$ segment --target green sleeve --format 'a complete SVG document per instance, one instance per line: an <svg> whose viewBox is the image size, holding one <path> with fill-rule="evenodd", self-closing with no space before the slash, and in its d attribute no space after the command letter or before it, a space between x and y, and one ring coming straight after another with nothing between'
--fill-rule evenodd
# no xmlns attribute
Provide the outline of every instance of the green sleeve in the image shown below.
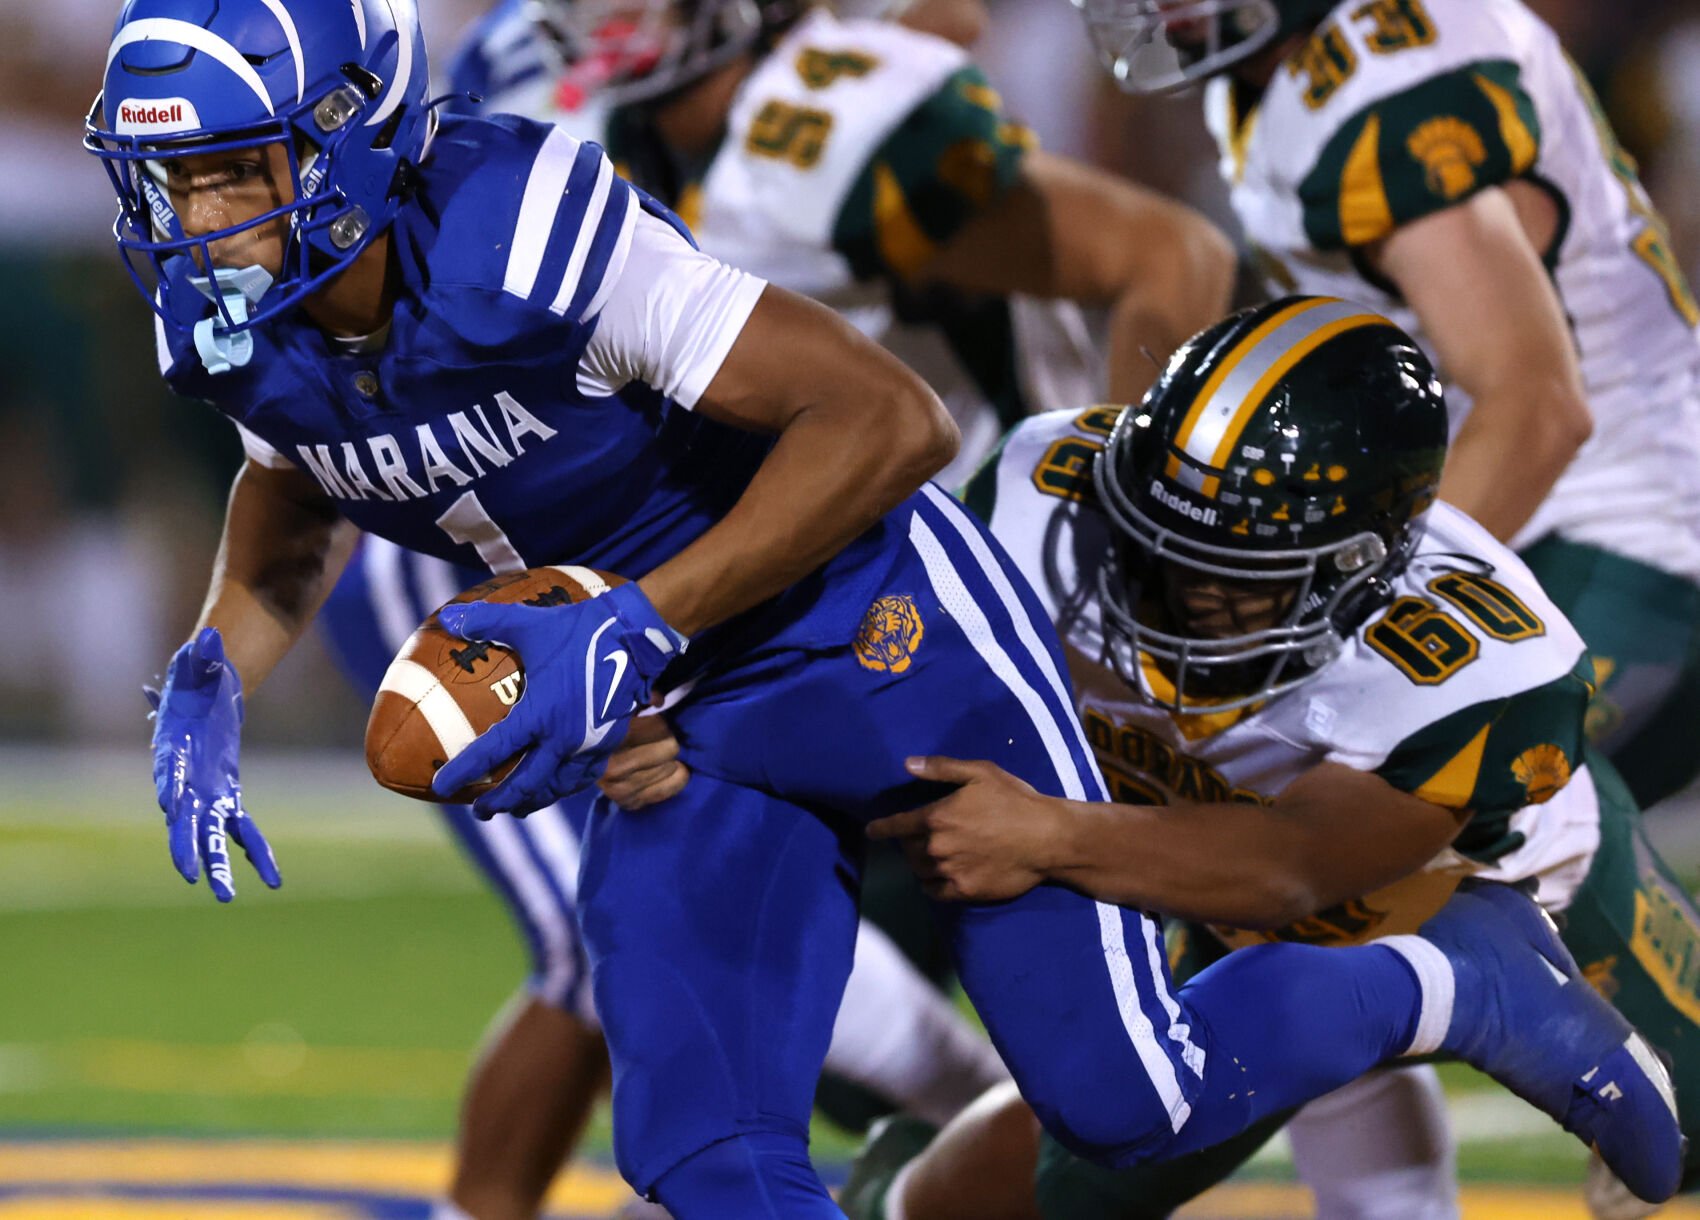
<svg viewBox="0 0 1700 1220"><path fill-rule="evenodd" d="M1395 787L1441 806L1474 815L1453 845L1462 853L1478 860L1494 860L1522 846L1523 835L1509 830L1510 817L1524 807L1546 801L1562 789L1584 757L1584 717L1592 689L1592 660L1584 654L1570 674L1515 695L1471 705L1430 725L1403 741L1375 772Z"/></svg>
<svg viewBox="0 0 1700 1220"><path fill-rule="evenodd" d="M1542 130L1532 101L1522 85L1519 66L1509 61L1484 59L1431 78L1362 109L1333 134L1299 188L1307 237L1317 250L1334 250L1365 245L1386 237L1397 227L1454 205L1480 191L1527 174L1538 159Z"/></svg>
<svg viewBox="0 0 1700 1220"><path fill-rule="evenodd" d="M995 510L999 470L1009 435L1006 431L992 451L980 464L958 493L959 497L983 524L990 525Z"/></svg>
<svg viewBox="0 0 1700 1220"><path fill-rule="evenodd" d="M831 244L848 259L858 279L886 276L903 277L913 273L968 222L1002 196L1017 180L1022 155L1035 144L1030 131L1004 118L1000 100L978 68L969 65L958 70L913 109L882 143L854 182L835 221Z"/></svg>

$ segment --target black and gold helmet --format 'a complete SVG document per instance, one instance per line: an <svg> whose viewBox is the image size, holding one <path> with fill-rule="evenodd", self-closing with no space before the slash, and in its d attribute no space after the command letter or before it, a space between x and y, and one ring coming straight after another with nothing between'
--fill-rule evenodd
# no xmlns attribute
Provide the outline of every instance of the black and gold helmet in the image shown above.
<svg viewBox="0 0 1700 1220"><path fill-rule="evenodd" d="M1424 512L1434 500L1445 455L1447 419L1442 390L1431 364L1415 342L1389 320L1365 308L1334 298L1292 297L1235 315L1195 336L1175 355L1142 404L1124 409L1094 470L1097 493L1113 527L1114 543L1100 591L1107 640L1127 679L1175 711L1224 710L1264 700L1304 682L1335 656L1361 623L1389 598L1389 580L1407 564L1422 534ZM1231 588L1269 591L1280 608L1270 623L1235 634L1190 634L1163 591L1178 579L1220 582Z"/></svg>
<svg viewBox="0 0 1700 1220"><path fill-rule="evenodd" d="M1310 29L1325 19L1340 0L1073 0L1086 22L1090 37L1105 68L1125 91L1140 93L1157 92L1182 87L1224 71L1284 37Z"/></svg>

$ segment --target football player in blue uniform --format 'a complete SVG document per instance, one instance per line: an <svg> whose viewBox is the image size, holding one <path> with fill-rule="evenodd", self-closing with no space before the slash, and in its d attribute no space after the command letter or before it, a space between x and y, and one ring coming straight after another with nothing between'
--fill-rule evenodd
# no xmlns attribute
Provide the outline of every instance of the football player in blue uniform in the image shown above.
<svg viewBox="0 0 1700 1220"><path fill-rule="evenodd" d="M170 663L155 722L155 777L177 868L231 892L230 839L276 884L277 866L242 803L237 766L243 690L260 682L311 619L356 527L425 553L502 570L569 560L638 578L577 606L460 605L442 620L456 635L511 644L524 659L528 689L507 717L443 766L436 785L447 794L521 753L519 764L474 809L526 813L589 784L652 693L687 689L672 715L693 778L678 795L635 817L599 802L586 829L578 900L613 1067L616 1158L626 1179L682 1219L840 1216L807 1160L808 1106L851 957L861 826L939 793L905 767L911 754L986 758L1051 797L1105 799L1044 608L982 526L924 478L955 450L943 407L910 372L825 311L700 254L664 209L617 179L600 149L528 120L433 119L417 13L395 0L131 0L120 12L87 136L121 199L117 235L161 321L161 367L179 391L208 400L250 436L200 626ZM1343 950L1281 943L1242 950L1179 991L1170 985L1154 919L1048 883L1010 901L945 908L962 979L1022 1092L1066 1146L1114 1165L1202 1148L1415 1049L1460 1053L1561 1118L1649 1200L1676 1189L1681 1143L1666 1090L1632 1031L1586 986L1543 987L1541 1012L1518 998L1551 934L1492 905L1464 928L1441 915L1416 934ZM1248 1091L1242 1065L1280 1059L1286 1070Z"/></svg>
<svg viewBox="0 0 1700 1220"><path fill-rule="evenodd" d="M1165 354L1226 307L1234 268L1231 248L1203 218L1132 185L1033 150L1031 133L1005 117L991 88L963 51L914 25L961 26L963 0L926 0L903 7L901 25L794 1L654 0L613 14L594 39L581 32L606 13L568 1L506 0L481 19L452 59L448 77L455 111L522 114L604 144L620 173L677 211L704 250L831 307L921 375L951 411L964 440L939 482L952 486L968 476L1011 421L1043 407L1103 397L1106 372L1076 302L1107 307L1114 394L1137 397ZM827 1060L830 1075L864 1082L867 1093L830 1082L818 1099L829 1117L853 1127L873 1108L951 1116L998 1067L951 1006L917 992L912 971L861 938ZM455 1199L483 1199L517 1178L538 1183L595 1095L600 1039L582 1036L593 1015L550 1008L546 990L533 996L482 1056L464 1113ZM576 861L576 831L585 810L551 807L520 823L451 818L464 837L572 838L573 851L473 853L524 926L553 934L536 974L579 976L571 899L541 904L551 917L541 926L522 897L575 892L576 878L535 876L551 860ZM359 553L327 606L339 654L391 654L412 626L405 611L387 645L378 641L368 601L411 602L413 623L449 596L441 562L371 545ZM923 898L894 850L867 861L873 912L937 971L949 958ZM662 63L622 54L619 35L664 12L690 28L693 39ZM802 101L821 136L807 154L771 137L776 113L798 113ZM1035 240L1030 216L1038 212L1075 238ZM499 1146L486 1155L478 1126L502 1130ZM491 1085L511 1072L531 1087L501 1091ZM1026 250L1028 257L982 258L985 248ZM409 596L422 582L437 588L436 602ZM511 1107L498 1117L486 1103L498 1095ZM908 217L920 239L899 240Z"/></svg>
<svg viewBox="0 0 1700 1220"><path fill-rule="evenodd" d="M465 805L439 805L444 824L504 904L524 940L531 968L523 990L498 1019L470 1075L460 1111L454 1174L432 1220L531 1220L607 1086L607 1055L591 995L590 972L576 912L580 841L595 792L589 790L520 818L476 818ZM856 1085L883 1107L940 1126L1007 1074L989 1043L878 927L864 921L858 930L853 964L823 1066L831 1079ZM345 673L368 703L375 697L389 663L421 621L483 574L367 536L322 608L319 621ZM676 792L688 775L662 719L645 716L610 760L601 785L628 801L654 801Z"/></svg>

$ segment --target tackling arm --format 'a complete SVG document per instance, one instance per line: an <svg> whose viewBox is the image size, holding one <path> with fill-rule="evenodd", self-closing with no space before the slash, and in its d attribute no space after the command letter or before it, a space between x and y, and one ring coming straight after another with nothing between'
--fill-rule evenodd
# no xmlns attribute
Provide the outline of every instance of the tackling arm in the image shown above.
<svg viewBox="0 0 1700 1220"><path fill-rule="evenodd" d="M1418 870L1453 840L1463 822L1455 813L1400 791L1379 777L1336 764L1322 764L1295 782L1269 806L1235 803L1183 804L1167 806L1071 805L1063 842L1047 876L1112 901L1193 919L1254 929L1280 927L1391 883Z"/></svg>
<svg viewBox="0 0 1700 1220"><path fill-rule="evenodd" d="M1470 395L1474 406L1453 439L1440 489L1441 497L1469 514L1501 540L1508 541L1528 521L1590 434L1592 425L1577 357L1561 302L1538 253L1551 242L1556 221L1552 203L1535 186L1515 181L1404 225L1366 252L1372 266L1389 278L1416 312L1448 378Z"/></svg>
<svg viewBox="0 0 1700 1220"><path fill-rule="evenodd" d="M871 837L899 837L934 897L985 901L1011 897L1044 880L1065 884L1097 899L1185 918L1252 929L1276 928L1391 883L1419 869L1452 841L1464 821L1458 814L1402 792L1375 775L1334 764L1319 765L1266 806L1244 803L1185 803L1152 807L1046 798L990 763L921 758L911 762L912 774L962 786L937 803L873 823Z"/></svg>
<svg viewBox="0 0 1700 1220"><path fill-rule="evenodd" d="M269 674L310 623L352 552L358 533L307 475L295 470L270 468L249 460L238 473L231 489L222 538L207 597L196 628L217 627L223 638L226 655L250 694Z"/></svg>
<svg viewBox="0 0 1700 1220"><path fill-rule="evenodd" d="M1232 245L1206 218L1181 204L1120 178L1065 158L1036 151L1025 154L1018 182L987 211L972 219L913 278L980 292L1058 298L1110 308L1109 392L1112 402L1137 402L1156 378L1162 362L1191 335L1223 317L1228 308L1237 266Z"/></svg>

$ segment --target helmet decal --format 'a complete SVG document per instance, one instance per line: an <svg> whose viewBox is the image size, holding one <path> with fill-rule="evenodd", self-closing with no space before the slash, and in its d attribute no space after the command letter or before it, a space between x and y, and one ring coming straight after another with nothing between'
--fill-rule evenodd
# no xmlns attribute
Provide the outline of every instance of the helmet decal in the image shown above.
<svg viewBox="0 0 1700 1220"><path fill-rule="evenodd" d="M144 18L126 24L113 39L107 55L106 70L110 74L113 62L125 48L138 43L153 41L178 43L205 54L234 73L254 94L264 106L268 115L276 113L271 98L255 69L234 46L217 34L185 21L169 18Z"/></svg>
<svg viewBox="0 0 1700 1220"><path fill-rule="evenodd" d="M115 131L125 134L165 135L196 130L202 123L192 100L182 97L155 99L127 99L119 103L116 113Z"/></svg>
<svg viewBox="0 0 1700 1220"><path fill-rule="evenodd" d="M290 49L295 69L296 89L296 101L301 101L305 94L305 65L300 38L292 17L280 0L262 0L263 5L274 15L283 30Z"/></svg>
<svg viewBox="0 0 1700 1220"><path fill-rule="evenodd" d="M398 34L398 60L393 80L389 84L377 108L366 121L367 126L377 125L389 117L405 97L413 73L412 50L417 35L418 12L410 0L404 0L399 9L393 0L381 0L391 14L391 20Z"/></svg>
<svg viewBox="0 0 1700 1220"><path fill-rule="evenodd" d="M1184 465L1180 454L1170 454L1165 474L1206 497L1216 497L1221 480L1198 467L1220 470L1228 463L1252 415L1266 402L1272 390L1293 367L1328 340L1348 330L1366 326L1394 326L1389 320L1348 302L1309 297L1276 312L1224 354L1183 422L1174 444L1197 465Z"/></svg>

